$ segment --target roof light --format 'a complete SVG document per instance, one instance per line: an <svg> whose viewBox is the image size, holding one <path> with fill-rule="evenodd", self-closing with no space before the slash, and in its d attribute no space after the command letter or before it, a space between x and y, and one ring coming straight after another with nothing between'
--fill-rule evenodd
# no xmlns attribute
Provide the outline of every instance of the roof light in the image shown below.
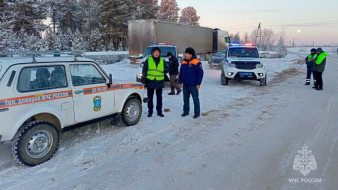
<svg viewBox="0 0 338 190"><path fill-rule="evenodd" d="M252 43L245 43L245 46L254 46L254 44Z"/></svg>
<svg viewBox="0 0 338 190"><path fill-rule="evenodd" d="M236 42L234 42L229 45L231 46L240 46L240 43Z"/></svg>
<svg viewBox="0 0 338 190"><path fill-rule="evenodd" d="M153 46L164 45L175 45L172 43L163 43L153 42L149 45Z"/></svg>

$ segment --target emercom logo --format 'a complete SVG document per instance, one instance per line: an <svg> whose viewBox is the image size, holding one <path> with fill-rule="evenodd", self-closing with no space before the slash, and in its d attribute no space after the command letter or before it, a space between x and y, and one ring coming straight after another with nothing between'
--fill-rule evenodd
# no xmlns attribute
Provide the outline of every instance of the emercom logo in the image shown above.
<svg viewBox="0 0 338 190"><path fill-rule="evenodd" d="M312 153L312 151L308 149L308 148L305 144L298 152L298 153L295 158L293 166L293 170L298 171L305 177L312 171L317 170L317 165L315 157Z"/></svg>

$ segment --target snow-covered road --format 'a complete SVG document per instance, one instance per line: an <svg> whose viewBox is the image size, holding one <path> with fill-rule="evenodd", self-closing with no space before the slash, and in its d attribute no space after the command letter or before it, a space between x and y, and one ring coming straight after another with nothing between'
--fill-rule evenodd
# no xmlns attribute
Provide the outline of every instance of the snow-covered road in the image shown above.
<svg viewBox="0 0 338 190"><path fill-rule="evenodd" d="M29 168L18 166L10 156L10 142L0 146L0 189L136 189L153 190L222 189L325 189L329 190L338 189L338 143L338 82L336 78L338 71L338 55L329 55L327 70L324 74L325 90L320 93L304 85L304 65L297 64L297 60L306 56L293 54L282 60L264 60L269 74L269 82L267 87L260 88L257 82L231 82L229 87L220 86L220 70L210 70L205 66L205 78L201 91L201 100L203 116L198 120L180 117L182 106L182 96L164 96L164 107L171 110L164 119L157 117L150 119L146 118L146 107L140 123L136 126L128 128L122 127L111 127L108 122L103 122L64 133L61 137L60 147L54 158L40 166ZM317 169L305 177L299 172L293 170L293 163L298 150L302 148L305 143L316 157ZM130 65L118 65L106 69L110 72L125 73L133 71L129 78L134 79L137 69ZM321 183L293 183L288 180L298 178L321 179Z"/></svg>

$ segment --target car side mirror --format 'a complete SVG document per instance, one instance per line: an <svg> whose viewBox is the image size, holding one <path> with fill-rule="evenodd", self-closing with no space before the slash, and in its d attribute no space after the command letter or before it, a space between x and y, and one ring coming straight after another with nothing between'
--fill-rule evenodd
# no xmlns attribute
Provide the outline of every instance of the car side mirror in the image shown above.
<svg viewBox="0 0 338 190"><path fill-rule="evenodd" d="M109 74L109 81L107 85L109 88L111 87L112 83L112 74Z"/></svg>
<svg viewBox="0 0 338 190"><path fill-rule="evenodd" d="M183 58L183 54L178 54L178 58Z"/></svg>

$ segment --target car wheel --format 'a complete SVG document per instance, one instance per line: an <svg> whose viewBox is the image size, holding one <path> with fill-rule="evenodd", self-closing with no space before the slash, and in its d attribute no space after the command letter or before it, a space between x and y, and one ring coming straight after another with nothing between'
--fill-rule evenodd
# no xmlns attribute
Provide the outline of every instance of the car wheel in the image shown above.
<svg viewBox="0 0 338 190"><path fill-rule="evenodd" d="M260 79L260 86L267 86L267 75L264 79Z"/></svg>
<svg viewBox="0 0 338 190"><path fill-rule="evenodd" d="M23 165L30 166L35 166L45 162L49 160L54 154L57 149L59 141L59 134L57 130L54 125L45 121L33 121L24 126L20 130L15 137L12 148L12 153L15 160L19 163Z"/></svg>
<svg viewBox="0 0 338 190"><path fill-rule="evenodd" d="M225 75L222 71L221 78L221 83L223 86L227 86L229 84L229 80L226 76L225 78Z"/></svg>
<svg viewBox="0 0 338 190"><path fill-rule="evenodd" d="M134 97L130 98L126 101L126 102L122 112L122 119L124 123L128 126L131 126L136 125L139 121L141 117L142 111L142 106L140 100Z"/></svg>

